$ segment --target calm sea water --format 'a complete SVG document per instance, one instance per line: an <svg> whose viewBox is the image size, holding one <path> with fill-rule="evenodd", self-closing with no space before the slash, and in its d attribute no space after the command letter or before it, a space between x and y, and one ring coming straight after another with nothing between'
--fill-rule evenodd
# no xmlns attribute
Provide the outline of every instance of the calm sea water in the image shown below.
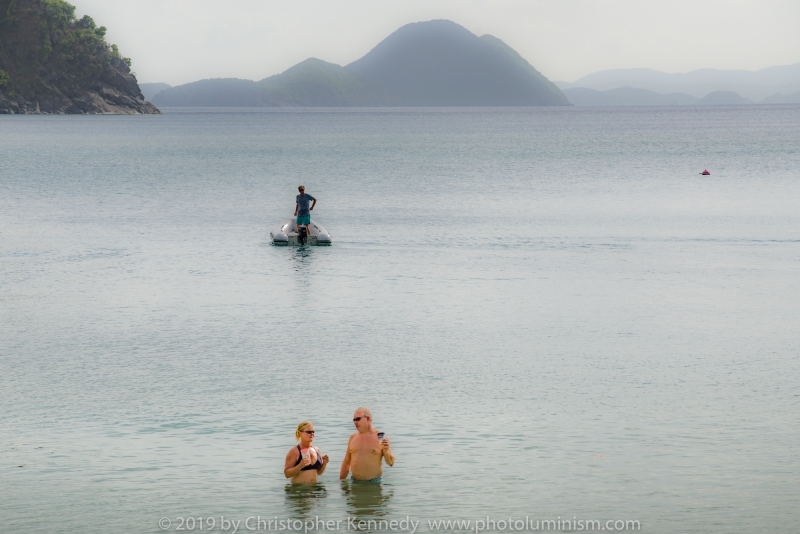
<svg viewBox="0 0 800 534"><path fill-rule="evenodd" d="M271 518L381 519L436 520L638 520L644 533L796 532L800 507L800 105L729 108L175 111L156 117L5 117L0 120L0 530L10 532L158 532L161 517L177 528L220 531L223 519ZM340 485L337 476L356 406L371 406L398 458L380 486ZM333 459L318 489L290 492L282 475L284 454L294 445L293 428L304 418L315 422L318 446ZM314 217L330 231L335 243L329 248L276 248L269 244L269 230L292 212L298 183L319 199Z"/></svg>

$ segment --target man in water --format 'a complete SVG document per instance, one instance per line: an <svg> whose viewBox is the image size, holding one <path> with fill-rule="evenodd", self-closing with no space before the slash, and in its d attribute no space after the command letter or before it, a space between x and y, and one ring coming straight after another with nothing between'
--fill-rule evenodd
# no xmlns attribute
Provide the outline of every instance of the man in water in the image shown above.
<svg viewBox="0 0 800 534"><path fill-rule="evenodd" d="M357 432L351 435L343 462L340 471L340 480L346 480L348 473L352 473L352 479L359 481L379 481L382 474L382 463L384 459L389 466L393 466L395 458L391 450L388 438L378 439L379 432L372 425L372 412L367 408L359 407L352 418Z"/></svg>
<svg viewBox="0 0 800 534"><path fill-rule="evenodd" d="M301 184L298 188L299 194L296 198L296 207L295 211L296 223L298 230L301 225L306 227L306 234L310 236L310 231L309 227L310 221L310 211L314 209L317 199L310 195L305 193L305 187Z"/></svg>

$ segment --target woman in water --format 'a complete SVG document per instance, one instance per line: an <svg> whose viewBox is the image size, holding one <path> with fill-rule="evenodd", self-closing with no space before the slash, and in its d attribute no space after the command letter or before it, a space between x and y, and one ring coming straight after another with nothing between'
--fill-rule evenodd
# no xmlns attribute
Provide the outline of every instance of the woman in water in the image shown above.
<svg viewBox="0 0 800 534"><path fill-rule="evenodd" d="M321 455L320 451L311 444L315 433L313 425L310 421L304 421L298 425L294 436L300 443L289 451L286 457L284 473L286 478L290 478L293 484L316 484L318 475L323 474L329 461L328 455Z"/></svg>

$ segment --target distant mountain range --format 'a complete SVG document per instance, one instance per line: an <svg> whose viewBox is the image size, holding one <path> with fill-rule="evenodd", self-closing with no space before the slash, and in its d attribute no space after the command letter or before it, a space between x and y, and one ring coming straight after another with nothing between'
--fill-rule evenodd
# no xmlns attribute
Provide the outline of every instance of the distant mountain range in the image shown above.
<svg viewBox="0 0 800 534"><path fill-rule="evenodd" d="M629 87L624 87L603 91L581 87L563 89L569 101L577 106L608 106L667 105L694 105L698 99L684 93L676 93L662 94L651 91Z"/></svg>
<svg viewBox="0 0 800 534"><path fill-rule="evenodd" d="M458 24L444 19L405 25L386 38L362 58L343 67L314 58L305 60L282 73L259 81L236 79L208 79L179 86L162 88L153 94L152 102L160 106L225 107L255 106L259 107L276 106L517 106L571 105L561 90L540 73L515 51L499 39L490 35L476 36ZM157 84L141 84L143 91L155 90Z"/></svg>
<svg viewBox="0 0 800 534"><path fill-rule="evenodd" d="M651 91L629 87L623 87L604 91L586 88L570 88L563 91L571 103L577 106L625 106L696 105L732 105L755 104L752 100L745 98L734 92L728 91L714 91L700 98L684 93L672 93L662 94ZM776 95L760 103L800 103L800 92L790 95Z"/></svg>
<svg viewBox="0 0 800 534"><path fill-rule="evenodd" d="M769 97L765 99L760 102L762 104L800 104L800 90L788 95L780 94L776 94Z"/></svg>
<svg viewBox="0 0 800 534"><path fill-rule="evenodd" d="M147 101L151 102L154 96L159 92L163 90L168 89L171 87L169 84L163 83L139 83L140 89L144 97Z"/></svg>
<svg viewBox="0 0 800 534"><path fill-rule="evenodd" d="M622 69L601 71L587 75L574 82L555 82L575 105L659 105L663 103L693 103L688 98L700 100L719 92L736 93L739 99L717 95L710 100L737 101L741 103L799 103L796 93L800 91L800 63L792 65L771 67L755 71L702 69L686 73L673 74L647 69ZM585 91L575 92L577 88L594 90L595 94ZM604 104L586 104L590 100Z"/></svg>

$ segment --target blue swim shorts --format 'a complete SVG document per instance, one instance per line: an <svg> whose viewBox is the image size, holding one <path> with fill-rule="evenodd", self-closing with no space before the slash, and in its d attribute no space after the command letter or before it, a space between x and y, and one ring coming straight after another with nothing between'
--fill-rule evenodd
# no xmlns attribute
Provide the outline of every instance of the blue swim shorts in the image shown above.
<svg viewBox="0 0 800 534"><path fill-rule="evenodd" d="M377 484L381 483L382 479L382 477L378 477L373 479L367 480L361 480L355 479L351 474L350 480L355 483L366 484Z"/></svg>
<svg viewBox="0 0 800 534"><path fill-rule="evenodd" d="M308 215L298 215L296 219L296 224L299 225L309 225L310 223L310 214Z"/></svg>

